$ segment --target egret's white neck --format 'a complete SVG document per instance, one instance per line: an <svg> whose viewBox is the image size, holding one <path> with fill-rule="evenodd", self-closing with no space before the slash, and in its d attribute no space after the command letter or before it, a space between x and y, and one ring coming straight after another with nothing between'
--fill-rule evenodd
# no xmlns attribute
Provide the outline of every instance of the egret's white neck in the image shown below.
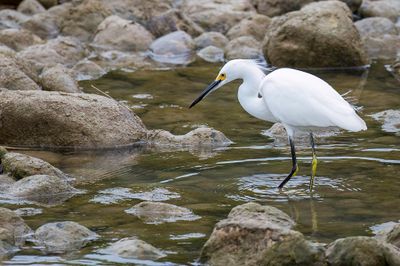
<svg viewBox="0 0 400 266"><path fill-rule="evenodd" d="M255 117L262 120L273 122L277 121L270 111L263 99L259 97L258 93L258 89L265 75L256 65L247 64L240 68L240 72L241 78L243 82L239 88L238 93L238 99L243 108L250 114Z"/></svg>

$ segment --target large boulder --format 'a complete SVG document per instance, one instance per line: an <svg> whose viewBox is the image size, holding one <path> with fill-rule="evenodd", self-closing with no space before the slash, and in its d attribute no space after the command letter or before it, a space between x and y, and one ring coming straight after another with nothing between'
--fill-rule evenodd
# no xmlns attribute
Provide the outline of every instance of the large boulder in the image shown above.
<svg viewBox="0 0 400 266"><path fill-rule="evenodd" d="M78 84L76 80L72 77L73 73L72 71L59 64L58 65L43 70L40 77L41 84L44 90L53 91L58 91L74 93L77 92L81 92Z"/></svg>
<svg viewBox="0 0 400 266"><path fill-rule="evenodd" d="M266 29L267 29L271 21L272 20L268 17L263 15L258 14L243 20L234 26L228 31L227 36L229 39L233 39L238 38L244 36L251 36L258 40L258 41L262 41L265 36Z"/></svg>
<svg viewBox="0 0 400 266"><path fill-rule="evenodd" d="M128 20L123 19L117 16L113 15L114 16L107 17L98 27L94 38L92 43L95 47L125 51L130 51L134 52L145 51L149 48L150 45L153 40L152 34L139 24Z"/></svg>
<svg viewBox="0 0 400 266"><path fill-rule="evenodd" d="M19 153L12 152L8 152L0 157L2 162L4 172L10 174L14 179L18 180L23 178L34 175L48 175L55 176L61 179L66 180L70 177L64 173L60 170L47 162L37 158L27 155Z"/></svg>
<svg viewBox="0 0 400 266"><path fill-rule="evenodd" d="M195 44L191 36L186 33L182 31L177 31L168 34L157 39L151 44L150 49L150 56L153 60L164 63L177 64L188 64L193 60Z"/></svg>
<svg viewBox="0 0 400 266"><path fill-rule="evenodd" d="M2 123L0 129L0 143L12 145L22 145L48 147L91 148L110 147L124 145L130 145L140 140L144 140L146 135L145 127L139 118L125 106L112 99L102 96L90 94L81 94L38 91L12 91L4 89L0 91L0 109Z"/></svg>
<svg viewBox="0 0 400 266"><path fill-rule="evenodd" d="M17 51L23 50L24 49L30 46L43 43L43 40L38 36L34 34L29 31L22 29L5 29L0 31L0 43L1 43Z"/></svg>
<svg viewBox="0 0 400 266"><path fill-rule="evenodd" d="M123 238L107 247L98 251L100 254L116 255L122 258L130 259L151 260L155 260L167 256L164 252L145 242L141 240L134 237L130 237L128 238Z"/></svg>
<svg viewBox="0 0 400 266"><path fill-rule="evenodd" d="M285 66L302 67L332 67L359 66L367 64L368 60L363 47L360 36L352 21L352 15L349 9L344 3L337 1L325 1L308 4L299 11L290 12L282 16L273 18L268 28L264 42L263 50L268 62L279 67Z"/></svg>
<svg viewBox="0 0 400 266"><path fill-rule="evenodd" d="M257 10L258 13L265 15L270 17L279 16L292 11L298 10L303 6L307 4L316 1L314 0L293 0L289 1L285 0L251 0L252 4L254 5Z"/></svg>
<svg viewBox="0 0 400 266"><path fill-rule="evenodd" d="M20 66L15 60L15 58L8 56L0 54L0 87L6 88L12 90L39 90L40 88L24 71L23 67Z"/></svg>
<svg viewBox="0 0 400 266"><path fill-rule="evenodd" d="M400 51L400 36L395 24L391 20L387 18L381 17L372 17L356 21L355 25L360 34L365 47L368 54L370 58L389 59L396 58L397 52Z"/></svg>
<svg viewBox="0 0 400 266"><path fill-rule="evenodd" d="M39 227L35 233L35 237L37 241L37 245L43 247L46 253L62 253L74 251L78 250L83 247L88 243L96 239L98 235L87 228L75 222L69 221L63 222L48 223Z"/></svg>
<svg viewBox="0 0 400 266"><path fill-rule="evenodd" d="M394 22L396 22L400 16L400 1L396 0L377 0L379 1L371 0L363 0L362 4L359 10L360 15L363 17L385 17L390 19Z"/></svg>
<svg viewBox="0 0 400 266"><path fill-rule="evenodd" d="M400 265L400 251L393 246L377 240L377 239L370 237L360 237L350 237L338 239L329 245L326 251L326 255L328 264L333 266L352 265L368 266L383 265L393 266Z"/></svg>
<svg viewBox="0 0 400 266"><path fill-rule="evenodd" d="M242 19L247 18L256 14L254 7L246 0L236 0L232 1L224 0L220 1L210 0L200 0L198 1L185 1L182 7L182 11L186 14L196 23L206 31L217 31L224 34L233 26L241 21Z"/></svg>
<svg viewBox="0 0 400 266"><path fill-rule="evenodd" d="M319 265L324 265L324 252L323 248L308 241L304 237L300 232L291 230L295 223L290 217L281 211L271 206L265 206L255 203L248 203L236 207L232 209L227 218L217 223L210 237L203 247L200 260L210 265Z"/></svg>

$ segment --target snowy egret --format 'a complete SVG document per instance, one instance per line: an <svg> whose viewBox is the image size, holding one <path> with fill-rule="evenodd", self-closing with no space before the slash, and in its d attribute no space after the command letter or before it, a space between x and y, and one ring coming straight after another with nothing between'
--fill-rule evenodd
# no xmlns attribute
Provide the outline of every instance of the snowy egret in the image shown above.
<svg viewBox="0 0 400 266"><path fill-rule="evenodd" d="M239 79L243 81L238 90L238 99L243 108L250 114L259 119L271 122L278 122L282 123L287 133L291 150L292 168L289 174L278 187L282 188L297 172L298 168L296 157L295 145L293 140L296 132L301 131L309 132L312 151L312 166L310 182L310 191L312 191L317 165L317 159L313 134L313 130L333 127L337 127L354 132L367 129L365 122L357 115L353 107L335 90L327 83L314 75L298 70L287 68L278 69L269 74L265 75L260 65L253 60L237 59L228 62L223 66L216 78L188 108L191 108L213 91L234 80Z"/></svg>

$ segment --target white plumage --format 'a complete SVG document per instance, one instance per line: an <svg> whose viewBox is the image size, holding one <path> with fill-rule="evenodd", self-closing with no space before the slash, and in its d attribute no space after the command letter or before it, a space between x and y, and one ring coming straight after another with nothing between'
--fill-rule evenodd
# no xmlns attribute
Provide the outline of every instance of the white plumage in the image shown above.
<svg viewBox="0 0 400 266"><path fill-rule="evenodd" d="M359 117L352 106L335 90L327 83L318 77L302 71L288 68L282 68L265 75L260 66L253 60L236 59L226 63L220 71L215 81L206 88L190 107L196 104L213 91L234 80L239 79L243 81L238 90L238 99L243 108L250 114L259 119L271 122L282 122L287 132L291 149L293 165L290 173L281 184L280 189L296 173L298 169L293 138L297 130L310 132L310 137L313 155L310 189L312 189L317 163L312 132L316 128L338 127L350 131L359 131L367 129L365 122Z"/></svg>

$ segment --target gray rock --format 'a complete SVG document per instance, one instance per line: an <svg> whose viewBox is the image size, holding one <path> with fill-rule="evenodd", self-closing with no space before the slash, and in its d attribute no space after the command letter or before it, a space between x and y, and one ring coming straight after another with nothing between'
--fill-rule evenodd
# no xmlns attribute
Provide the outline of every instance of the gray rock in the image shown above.
<svg viewBox="0 0 400 266"><path fill-rule="evenodd" d="M57 91L73 93L76 92L81 92L78 84L72 76L73 75L72 71L59 64L55 66L45 69L40 76L41 84L44 90L53 91Z"/></svg>
<svg viewBox="0 0 400 266"><path fill-rule="evenodd" d="M151 224L157 224L169 222L184 221L191 221L196 220L202 218L196 215L189 209L182 207L166 203L158 202L145 201L135 205L129 209L125 210L126 213L136 216L142 220L146 223Z"/></svg>
<svg viewBox="0 0 400 266"><path fill-rule="evenodd" d="M396 110L390 109L391 110L387 110L370 115L372 117L376 120L382 123L382 130L386 132L394 133L398 134L400 131L400 110Z"/></svg>
<svg viewBox="0 0 400 266"><path fill-rule="evenodd" d="M230 29L227 34L227 37L232 40L233 39L238 38L244 36L251 36L255 38L256 40L261 41L265 38L265 33L271 21L272 20L268 17L263 15L258 14L241 21Z"/></svg>
<svg viewBox="0 0 400 266"><path fill-rule="evenodd" d="M139 24L128 20L123 19L117 16L113 15L108 17L102 22L99 25L97 29L96 34L93 40L92 45L103 49L110 49L124 51L133 51L131 52L146 51L149 47L153 39L152 34Z"/></svg>
<svg viewBox="0 0 400 266"><path fill-rule="evenodd" d="M1 56L12 57L10 58L15 57L16 53L16 51L12 49L5 45L0 45L0 54Z"/></svg>
<svg viewBox="0 0 400 266"><path fill-rule="evenodd" d="M40 90L40 87L25 73L21 67L15 60L15 58L7 56L0 54L0 87L5 88L12 90Z"/></svg>
<svg viewBox="0 0 400 266"><path fill-rule="evenodd" d="M389 71L394 75L396 79L400 81L400 55L399 55L394 63L387 68L388 70Z"/></svg>
<svg viewBox="0 0 400 266"><path fill-rule="evenodd" d="M71 67L87 55L87 51L82 43L78 40L74 38L68 37L60 37L50 40L44 44L31 46L17 54L16 58L23 60L29 63L35 71L39 74L45 67L49 67L61 64L67 67Z"/></svg>
<svg viewBox="0 0 400 266"><path fill-rule="evenodd" d="M21 179L10 186L6 193L14 198L21 200L26 200L40 204L51 205L55 205L59 204L76 195L79 191L74 188L66 182L66 181L55 176L45 175L35 175L27 177Z"/></svg>
<svg viewBox="0 0 400 266"><path fill-rule="evenodd" d="M24 49L30 46L43 43L43 40L38 36L34 34L29 31L22 29L5 29L0 31L0 43L1 43L17 51L23 50Z"/></svg>
<svg viewBox="0 0 400 266"><path fill-rule="evenodd" d="M22 246L27 238L29 238L32 233L32 231L29 227L24 221L21 217L11 210L4 208L0 208L0 240L9 244L13 246Z"/></svg>
<svg viewBox="0 0 400 266"><path fill-rule="evenodd" d="M385 17L390 19L394 22L396 22L400 16L400 1L396 0L380 0L378 1L364 0L359 10L360 15L363 17Z"/></svg>
<svg viewBox="0 0 400 266"><path fill-rule="evenodd" d="M325 1L308 4L299 11L291 12L282 16L273 18L271 23L268 28L264 42L263 50L267 60L270 64L280 67L284 66L305 67L332 67L359 66L367 64L368 60L363 47L359 34L352 21L351 12L345 4L337 1Z"/></svg>
<svg viewBox="0 0 400 266"><path fill-rule="evenodd" d="M138 117L127 108L114 100L103 96L88 94L81 94L38 91L13 91L2 89L0 93L0 108L2 119L0 131L0 143L11 145L76 148L76 149L110 147L129 145L146 138L146 128Z"/></svg>
<svg viewBox="0 0 400 266"><path fill-rule="evenodd" d="M104 249L99 250L98 252L104 254L116 255L123 258L133 259L150 260L155 260L167 256L164 252L145 242L134 237L130 237L128 238L124 238L112 244L108 247Z"/></svg>
<svg viewBox="0 0 400 266"><path fill-rule="evenodd" d="M61 179L66 180L70 177L62 172L62 171L48 163L38 158L23 154L12 152L8 152L2 156L2 163L4 172L8 173L17 180L30 176L35 175L48 175L55 176Z"/></svg>
<svg viewBox="0 0 400 266"><path fill-rule="evenodd" d="M258 13L271 17L278 16L282 15L289 12L301 9L303 6L314 1L315 0L293 0L289 1L285 0L251 0L252 4L256 7Z"/></svg>
<svg viewBox="0 0 400 266"><path fill-rule="evenodd" d="M390 222L394 224L390 224L387 229L386 227L384 230L377 232L376 238L380 240L391 244L397 247L398 248L400 248L400 223L398 223Z"/></svg>
<svg viewBox="0 0 400 266"><path fill-rule="evenodd" d="M326 251L326 255L328 264L333 266L350 265L372 266L379 265L386 265L391 266L400 265L400 252L394 246L381 242L374 238L370 237L364 237L361 236L357 237L350 237L338 239L329 245Z"/></svg>
<svg viewBox="0 0 400 266"><path fill-rule="evenodd" d="M59 33L59 26L57 22L57 18L49 12L45 12L43 13L39 13L26 20L25 22L21 24L22 28L26 29L40 37L44 39L51 39L56 37Z"/></svg>
<svg viewBox="0 0 400 266"><path fill-rule="evenodd" d="M18 6L17 11L27 15L32 15L44 12L47 10L36 0L23 0Z"/></svg>
<svg viewBox="0 0 400 266"><path fill-rule="evenodd" d="M9 9L2 9L4 10L0 10L0 29L15 28L20 28L20 25L24 22L29 18L28 16L17 11Z"/></svg>
<svg viewBox="0 0 400 266"><path fill-rule="evenodd" d="M203 29L188 17L188 16L176 9L171 9L159 15L154 16L150 17L148 21L145 24L146 28L156 37L160 37L169 33L176 31L183 31L187 32L190 36L197 36L203 33L204 31Z"/></svg>
<svg viewBox="0 0 400 266"><path fill-rule="evenodd" d="M149 130L147 134L147 141L151 144L159 146L168 146L166 147L177 146L226 146L232 143L223 133L214 129L210 128L198 128L191 131L184 135L174 135L167 131L163 130Z"/></svg>
<svg viewBox="0 0 400 266"><path fill-rule="evenodd" d="M204 0L200 1L185 1L182 6L182 12L185 14L206 31L217 31L224 34L233 26L240 22L242 19L247 18L256 14L254 7L246 0L225 1Z"/></svg>
<svg viewBox="0 0 400 266"><path fill-rule="evenodd" d="M273 207L267 206L262 206L256 203L248 203L233 208L228 216L228 218L217 223L210 237L203 247L200 258L202 262L212 265L325 265L324 260L324 251L322 247L307 241L301 233L291 230L295 223L291 218L281 211Z"/></svg>
<svg viewBox="0 0 400 266"><path fill-rule="evenodd" d="M228 60L237 59L263 59L263 55L261 49L261 44L256 39L251 36L244 36L231 40L225 48L226 57Z"/></svg>
<svg viewBox="0 0 400 266"><path fill-rule="evenodd" d="M193 60L195 44L191 36L186 33L182 31L177 31L168 34L155 40L151 45L150 48L151 53L150 56L153 60L164 63L177 64L188 64Z"/></svg>
<svg viewBox="0 0 400 266"><path fill-rule="evenodd" d="M98 235L87 228L75 222L69 221L63 222L48 223L39 227L35 233L35 237L37 241L37 245L43 247L46 253L64 253L73 251L78 250L83 247L88 243L98 238Z"/></svg>
<svg viewBox="0 0 400 266"><path fill-rule="evenodd" d="M80 80L88 80L97 79L106 74L106 71L101 67L97 64L89 60L85 59L84 59L80 61L71 69L73 74L74 79L79 81Z"/></svg>
<svg viewBox="0 0 400 266"><path fill-rule="evenodd" d="M213 46L208 46L204 48L203 48L197 52L197 56L206 61L207 62L215 63L216 62L223 62L224 60L224 50L223 50L220 48Z"/></svg>
<svg viewBox="0 0 400 266"><path fill-rule="evenodd" d="M382 17L369 17L371 18L367 18L357 21L354 23L361 36L368 36L379 37L385 34L393 35L397 35L399 33L398 32L395 25L390 19Z"/></svg>
<svg viewBox="0 0 400 266"><path fill-rule="evenodd" d="M197 49L201 49L206 47L209 46L213 46L221 48L223 48L227 45L229 40L222 34L218 32L207 32L202 34L194 39Z"/></svg>

